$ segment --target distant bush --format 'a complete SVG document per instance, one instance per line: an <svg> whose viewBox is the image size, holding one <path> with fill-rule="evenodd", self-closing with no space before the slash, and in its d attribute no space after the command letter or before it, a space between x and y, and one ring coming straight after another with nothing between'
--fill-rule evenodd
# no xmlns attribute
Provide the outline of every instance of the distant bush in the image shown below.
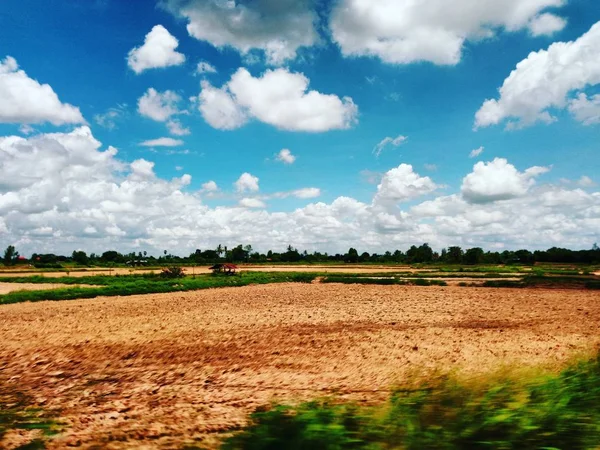
<svg viewBox="0 0 600 450"><path fill-rule="evenodd" d="M181 278L185 276L185 272L184 272L183 268L182 268L178 266L172 266L174 267L163 268L161 271L160 276L163 278Z"/></svg>

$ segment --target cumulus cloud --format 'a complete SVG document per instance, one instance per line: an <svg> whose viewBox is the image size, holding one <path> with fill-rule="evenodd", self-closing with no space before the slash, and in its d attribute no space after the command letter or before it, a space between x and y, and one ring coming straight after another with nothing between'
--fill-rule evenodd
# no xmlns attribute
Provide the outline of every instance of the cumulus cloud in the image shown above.
<svg viewBox="0 0 600 450"><path fill-rule="evenodd" d="M597 185L591 178L583 174L577 182L578 185L582 187L593 187Z"/></svg>
<svg viewBox="0 0 600 450"><path fill-rule="evenodd" d="M149 88L138 100L138 112L142 115L156 121L163 122L179 112L177 105L181 100L181 97L175 92L168 90L162 93L157 91L153 88Z"/></svg>
<svg viewBox="0 0 600 450"><path fill-rule="evenodd" d="M163 25L155 25L152 29L145 37L143 46L133 48L128 54L128 65L137 75L145 70L155 68L161 68L183 64L185 60L185 56L175 50L179 44L178 40L168 32L168 31Z"/></svg>
<svg viewBox="0 0 600 450"><path fill-rule="evenodd" d="M390 137L386 137L381 141L374 147L373 152L378 158L382 152L388 145L392 145L393 147L397 147L404 143L408 138L402 135L400 135L395 138Z"/></svg>
<svg viewBox="0 0 600 450"><path fill-rule="evenodd" d="M349 97L340 98L331 94L323 94L313 90L308 92L309 79L301 73L292 73L285 69L268 70L260 77L254 77L244 68L240 68L223 87L217 89L205 80L201 84L202 89L199 98L199 108L205 120L215 128L228 130L238 128L245 124L250 117L282 129L292 131L322 132L333 129L345 129L357 122L358 108Z"/></svg>
<svg viewBox="0 0 600 450"><path fill-rule="evenodd" d="M201 93L198 98L199 102L199 109L206 122L214 128L225 130L231 130L239 128L245 124L248 120L248 116L244 109L237 103L229 92L225 89L219 89L214 87L206 81L201 81Z"/></svg>
<svg viewBox="0 0 600 450"><path fill-rule="evenodd" d="M239 206L246 208L265 208L266 204L262 201L258 199L254 198L242 198L239 202Z"/></svg>
<svg viewBox="0 0 600 450"><path fill-rule="evenodd" d="M478 147L480 148L474 149L472 150L469 155L470 158L474 158L482 154L484 150L484 147L482 146Z"/></svg>
<svg viewBox="0 0 600 450"><path fill-rule="evenodd" d="M474 165L473 171L464 178L462 183L461 190L462 196L468 201L474 203L485 203L514 198L525 195L531 186L535 184L534 178L541 174L548 172L551 168L535 166L528 169L524 172L520 172L504 158L496 158L490 162L479 162Z"/></svg>
<svg viewBox="0 0 600 450"><path fill-rule="evenodd" d="M182 145L184 142L181 140L175 139L168 137L162 137L156 139L144 141L139 144L140 146L149 147L173 147ZM185 152L188 153L190 152Z"/></svg>
<svg viewBox="0 0 600 450"><path fill-rule="evenodd" d="M563 18L550 13L543 13L533 18L530 22L528 27L531 34L535 36L551 35L563 29L566 25L567 21Z"/></svg>
<svg viewBox="0 0 600 450"><path fill-rule="evenodd" d="M590 30L574 41L553 43L548 49L530 53L526 59L522 60L505 80L499 91L499 99L487 99L475 115L475 128L497 125L507 119L513 119L508 124L508 128L519 128L531 125L537 122L550 123L557 119L551 112L553 108L562 109L568 106L568 95L572 92L600 83L600 22L597 22ZM571 104L577 119L577 111L589 111L588 101L580 96ZM585 121L587 117L585 112L579 116Z"/></svg>
<svg viewBox="0 0 600 450"><path fill-rule="evenodd" d="M165 0L165 7L176 15L188 20L187 30L189 34L197 39L208 42L217 48L230 47L235 49L243 55L247 55L253 50L263 51L268 63L279 65L287 60L295 58L297 50L301 47L314 45L318 38L314 25L317 17L310 0L261 0L250 2L238 2L215 0Z"/></svg>
<svg viewBox="0 0 600 450"><path fill-rule="evenodd" d="M250 243L260 251L283 249L289 244L301 249L337 252L352 247L377 252L428 242L436 249L450 245L519 248L547 248L553 246L588 248L596 240L600 222L600 192L547 185L530 185L524 194L500 202L472 203L459 193L439 196L405 208L383 208L378 202L366 203L342 195L331 203L315 202L288 212L269 212L262 207L221 206L210 208L201 202L202 193L188 192L191 178L188 174L167 181L156 175L152 161L141 159L131 162L120 160L116 149L110 146L104 149L86 126L67 133L40 134L27 138L16 136L0 137L0 236L3 241L14 243L22 254L46 252L69 253L78 248L96 252L116 248L123 252L145 250L156 252L168 247L178 254L186 254L197 248L215 248L218 243L232 245ZM416 199L418 194L431 191L433 181L427 182L406 167L399 171L394 169L391 178L403 171L395 197ZM547 169L537 167L519 174L530 178Z"/></svg>
<svg viewBox="0 0 600 450"><path fill-rule="evenodd" d="M16 60L8 55L4 60L0 60L0 123L14 123L29 124L49 122L54 125L75 124L86 123L78 107L61 102L51 86L47 84L41 84L27 75L24 70L20 70Z"/></svg>
<svg viewBox="0 0 600 450"><path fill-rule="evenodd" d="M568 109L575 119L586 125L600 124L600 93L589 98L585 93L580 93L578 96L570 101Z"/></svg>
<svg viewBox="0 0 600 450"><path fill-rule="evenodd" d="M167 123L167 127L169 131L172 135L179 136L185 136L190 134L192 132L187 128L183 127L180 121L173 119L174 120L169 120Z"/></svg>
<svg viewBox="0 0 600 450"><path fill-rule="evenodd" d="M374 204L395 204L411 200L430 193L436 190L439 186L434 183L429 177L421 177L418 173L414 172L412 166L404 163L395 168L390 170L384 174L380 183L377 188L377 192L374 199Z"/></svg>
<svg viewBox="0 0 600 450"><path fill-rule="evenodd" d="M216 182L212 180L202 184L202 189L200 189L204 192L215 192L218 190L218 186Z"/></svg>
<svg viewBox="0 0 600 450"><path fill-rule="evenodd" d="M276 159L281 162L285 164L292 164L296 161L296 156L293 155L289 149L282 149L277 155Z"/></svg>
<svg viewBox="0 0 600 450"><path fill-rule="evenodd" d="M417 1L405 0L339 0L333 8L329 24L333 38L345 56L375 56L388 63L405 64L421 61L444 65L454 65L460 61L466 41L477 41L495 36L501 30L512 32L527 28L533 35L548 34L560 30L565 24L564 20L543 10L552 7L561 7L565 0L458 0L454 1L426 0Z"/></svg>
<svg viewBox="0 0 600 450"><path fill-rule="evenodd" d="M244 172L234 184L236 189L239 193L250 192L255 192L259 190L259 178L250 174L251 173Z"/></svg>
<svg viewBox="0 0 600 450"><path fill-rule="evenodd" d="M197 64L196 73L200 75L203 74L217 73L217 71L215 67L209 63L205 61L201 61Z"/></svg>

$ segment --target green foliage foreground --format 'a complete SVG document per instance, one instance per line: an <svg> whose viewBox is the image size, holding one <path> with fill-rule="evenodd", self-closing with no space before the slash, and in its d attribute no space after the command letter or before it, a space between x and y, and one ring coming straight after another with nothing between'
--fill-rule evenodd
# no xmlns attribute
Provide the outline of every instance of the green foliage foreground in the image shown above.
<svg viewBox="0 0 600 450"><path fill-rule="evenodd" d="M342 404L331 401L315 401L294 407L280 405L253 413L247 428L225 441L223 449L269 450L282 449L408 449L586 449L599 448L600 440L600 356L594 360L574 365L558 374L537 376L532 379L503 379L476 384L461 383L451 378L445 378L410 391L398 391L393 393L388 403L377 407L362 407L352 404Z"/></svg>

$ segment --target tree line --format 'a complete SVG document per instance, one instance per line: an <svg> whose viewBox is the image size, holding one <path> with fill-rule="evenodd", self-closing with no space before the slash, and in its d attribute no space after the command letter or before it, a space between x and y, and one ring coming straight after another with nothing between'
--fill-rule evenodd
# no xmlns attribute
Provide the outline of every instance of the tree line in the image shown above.
<svg viewBox="0 0 600 450"><path fill-rule="evenodd" d="M29 259L21 256L12 244L5 250L2 262L6 266L21 264L28 264L40 268L60 268L64 263L85 266L104 266L127 265L134 266L176 264L209 264L221 262L246 263L317 263L321 262L356 263L396 263L400 264L429 263L462 264L468 265L483 264L520 264L529 265L538 262L592 264L600 263L600 249L595 243L590 250L573 250L555 247L545 250L530 251L525 249L514 251L507 250L500 252L485 251L479 247L464 249L458 246L452 246L437 252L426 243L419 246L414 245L405 251L398 250L381 253L360 252L352 247L345 254L299 251L290 245L284 252L269 251L265 253L254 251L251 245L240 245L230 248L219 244L216 249L196 250L188 256L174 256L166 250L158 257L149 254L145 251L122 253L115 250L109 250L100 254L94 253L89 254L80 250L73 251L72 255L40 254L34 253Z"/></svg>

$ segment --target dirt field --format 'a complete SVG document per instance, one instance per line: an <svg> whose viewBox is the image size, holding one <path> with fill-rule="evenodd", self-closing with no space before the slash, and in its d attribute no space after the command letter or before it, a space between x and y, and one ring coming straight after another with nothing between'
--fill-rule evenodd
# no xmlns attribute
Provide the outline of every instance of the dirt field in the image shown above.
<svg viewBox="0 0 600 450"><path fill-rule="evenodd" d="M59 410L68 428L51 444L54 449L76 444L86 448L180 448L186 442L215 447L219 434L240 425L251 410L274 399L285 400L306 399L334 394L360 401L375 401L386 398L390 387L416 368L453 368L472 375L506 364L558 366L573 356L593 351L600 342L600 294L595 291L502 289L319 284L282 284L116 298L7 305L0 307L0 387L25 391L47 410ZM14 435L0 446L16 442Z"/></svg>
<svg viewBox="0 0 600 450"><path fill-rule="evenodd" d="M408 266L403 266L343 265L339 266L329 265L239 265L240 270L247 271L282 272L319 272L342 273L366 273L397 272L401 271L414 272L430 272L430 269L413 269ZM125 275L145 273L159 273L161 269L149 269L137 268L133 269L120 267L112 269L102 268L91 268L69 272L69 276L76 277L99 275ZM20 277L25 276L40 275L51 278L68 276L65 271L47 272L33 269L31 270L0 270L0 277ZM184 267L185 274L204 274L211 273L210 266L198 266L194 267Z"/></svg>

